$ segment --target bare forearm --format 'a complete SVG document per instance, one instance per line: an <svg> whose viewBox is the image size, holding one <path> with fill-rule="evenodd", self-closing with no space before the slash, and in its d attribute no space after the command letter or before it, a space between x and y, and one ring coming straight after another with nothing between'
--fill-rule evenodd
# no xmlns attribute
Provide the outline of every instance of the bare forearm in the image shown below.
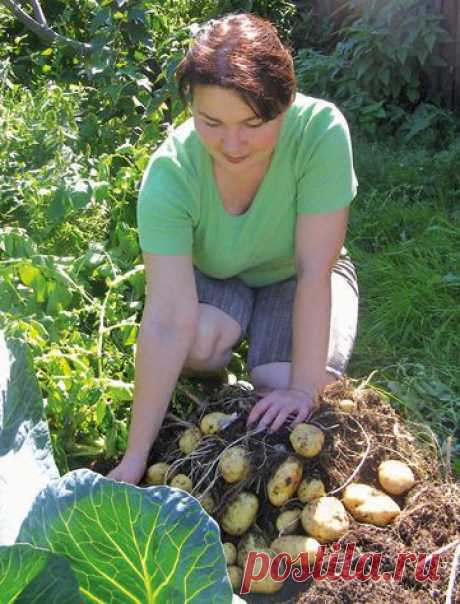
<svg viewBox="0 0 460 604"><path fill-rule="evenodd" d="M329 338L331 303L331 292L330 275L320 279L310 280L299 277L294 303L293 316L293 332L292 359L290 381L290 387L304 390L316 394L324 379L327 357Z"/></svg>
<svg viewBox="0 0 460 604"><path fill-rule="evenodd" d="M169 402L194 337L194 330L190 327L164 327L150 324L149 326L141 326L137 343L137 351L135 365L135 383L134 398L128 444L126 455L140 457L146 460L150 449L159 431L168 407Z"/></svg>

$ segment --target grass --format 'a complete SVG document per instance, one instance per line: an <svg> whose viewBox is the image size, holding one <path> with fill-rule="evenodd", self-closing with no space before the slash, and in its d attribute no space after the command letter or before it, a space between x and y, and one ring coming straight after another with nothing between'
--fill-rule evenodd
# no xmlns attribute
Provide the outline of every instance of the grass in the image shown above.
<svg viewBox="0 0 460 604"><path fill-rule="evenodd" d="M365 376L374 371L372 381L386 390L405 416L412 420L428 422L443 443L444 448L451 446L453 455L460 455L460 409L458 403L460 396L459 346L458 327L460 320L460 214L458 202L460 197L460 145L455 141L438 154L431 148L398 146L391 142L369 144L359 140L356 146L357 170L360 182L360 192L354 204L350 222L349 249L357 266L361 297L359 333L349 371L352 376Z"/></svg>

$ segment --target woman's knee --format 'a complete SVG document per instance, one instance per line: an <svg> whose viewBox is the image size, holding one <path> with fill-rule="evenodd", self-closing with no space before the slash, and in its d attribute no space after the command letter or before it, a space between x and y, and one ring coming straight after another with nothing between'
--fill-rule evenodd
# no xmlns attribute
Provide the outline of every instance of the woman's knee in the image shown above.
<svg viewBox="0 0 460 604"><path fill-rule="evenodd" d="M289 385L291 363L287 362L270 362L270 363L259 365L253 368L250 373L251 380L256 389L263 390L287 389Z"/></svg>
<svg viewBox="0 0 460 604"><path fill-rule="evenodd" d="M205 304L200 304L200 314L197 328L194 340L190 348L184 365L193 368L204 368L208 365L214 370L219 363L229 362L232 352L232 348L237 342L241 336L241 329L238 323L226 313L215 307Z"/></svg>

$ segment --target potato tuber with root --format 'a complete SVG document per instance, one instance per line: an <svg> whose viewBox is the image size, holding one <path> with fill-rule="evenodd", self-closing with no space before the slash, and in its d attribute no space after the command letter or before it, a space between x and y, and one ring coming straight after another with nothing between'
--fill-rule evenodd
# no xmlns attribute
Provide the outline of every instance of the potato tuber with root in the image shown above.
<svg viewBox="0 0 460 604"><path fill-rule="evenodd" d="M354 411L357 407L357 405L355 401L351 399L343 399L338 402L338 406L339 410L345 413L350 413Z"/></svg>
<svg viewBox="0 0 460 604"><path fill-rule="evenodd" d="M360 483L352 483L345 488L342 499L346 508L356 520L382 527L390 523L401 511L397 503L390 497L384 493L368 485Z"/></svg>
<svg viewBox="0 0 460 604"><path fill-rule="evenodd" d="M303 466L299 459L293 456L289 456L286 460L281 463L268 483L267 488L267 492L270 503L276 507L280 507L286 504L294 495L299 485L302 478Z"/></svg>
<svg viewBox="0 0 460 604"><path fill-rule="evenodd" d="M246 563L248 552L256 550L264 549L268 547L268 543L262 533L251 530L244 535L240 540L238 544L237 551L237 563L239 567L244 569Z"/></svg>
<svg viewBox="0 0 460 604"><path fill-rule="evenodd" d="M378 471L378 477L380 485L382 486L384 490L393 495L400 495L411 489L415 483L415 477L410 467L406 464L398 460L391 459L382 462L379 466Z"/></svg>
<svg viewBox="0 0 460 604"><path fill-rule="evenodd" d="M172 478L169 484L172 487L178 488L183 490L189 492L193 489L193 484L191 479L187 475L183 474L178 474Z"/></svg>
<svg viewBox="0 0 460 604"><path fill-rule="evenodd" d="M223 543L223 549L226 560L227 565L232 565L236 564L237 555L237 551L236 547L233 543L229 542L225 542L227 543Z"/></svg>
<svg viewBox="0 0 460 604"><path fill-rule="evenodd" d="M328 543L336 540L343 536L349 529L349 519L343 505L339 499L330 496L328 497L321 497L306 505L302 512L301 521L306 533L316 539L321 543Z"/></svg>
<svg viewBox="0 0 460 604"><path fill-rule="evenodd" d="M278 592L283 586L283 581L275 581L271 576L270 572L268 572L266 577L260 580L251 582L249 589L249 593L270 594ZM257 576L260 572L262 568L262 562L261 557L255 557L252 573L253 576ZM256 553L262 553L269 556L272 560L276 554L269 549L265 548L258 548L260 549L250 550ZM283 572L283 563L280 567L280 572Z"/></svg>
<svg viewBox="0 0 460 604"><path fill-rule="evenodd" d="M166 475L171 465L163 462L158 462L149 466L146 472L146 480L148 484L153 485L162 485L166 483Z"/></svg>
<svg viewBox="0 0 460 604"><path fill-rule="evenodd" d="M306 503L323 496L326 494L324 483L319 479L303 479L300 484L297 491L297 496L302 503Z"/></svg>
<svg viewBox="0 0 460 604"><path fill-rule="evenodd" d="M211 412L203 417L200 423L200 427L201 431L204 435L209 435L214 434L224 429L232 420L234 416L219 412Z"/></svg>
<svg viewBox="0 0 460 604"><path fill-rule="evenodd" d="M235 483L248 477L250 472L251 465L250 462L249 451L241 446L235 446L224 450L220 457L218 466L224 480L228 483Z"/></svg>
<svg viewBox="0 0 460 604"><path fill-rule="evenodd" d="M227 505L221 518L220 524L224 531L231 535L236 536L243 535L255 521L259 507L259 503L257 498L253 493L242 491Z"/></svg>
<svg viewBox="0 0 460 604"><path fill-rule="evenodd" d="M179 440L179 448L186 456L193 452L200 442L203 436L201 430L196 426L192 426L184 431L181 436Z"/></svg>
<svg viewBox="0 0 460 604"><path fill-rule="evenodd" d="M280 534L287 534L296 533L300 523L301 509L294 509L283 512L277 517L276 522L276 527Z"/></svg>
<svg viewBox="0 0 460 604"><path fill-rule="evenodd" d="M300 455L307 458L313 457L319 454L324 444L325 438L323 431L312 424L303 423L299 423L290 434L289 439L294 450Z"/></svg>
<svg viewBox="0 0 460 604"><path fill-rule="evenodd" d="M230 582L234 591L239 591L241 587L243 576L243 572L241 568L235 565L229 565L227 568L228 575L230 580Z"/></svg>
<svg viewBox="0 0 460 604"><path fill-rule="evenodd" d="M276 553L280 553L287 552L291 557L292 561L297 558L296 565L301 565L303 561L299 554L303 553L306 554L306 558L310 565L314 564L320 543L316 539L302 535L291 535L289 536L279 537L272 541L270 548Z"/></svg>
<svg viewBox="0 0 460 604"><path fill-rule="evenodd" d="M210 493L206 493L201 495L197 495L197 499L208 514L212 514L215 510L216 506L214 499Z"/></svg>

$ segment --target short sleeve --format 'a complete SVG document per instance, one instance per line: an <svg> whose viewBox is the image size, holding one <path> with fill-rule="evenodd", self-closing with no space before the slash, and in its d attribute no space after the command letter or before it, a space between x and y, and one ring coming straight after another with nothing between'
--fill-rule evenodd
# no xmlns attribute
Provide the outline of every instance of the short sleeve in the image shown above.
<svg viewBox="0 0 460 604"><path fill-rule="evenodd" d="M188 170L174 154L167 151L172 149L172 144L168 143L158 150L152 157L143 176L138 197L137 212L138 230L141 249L147 252L169 255L187 255L192 253L193 239L194 210L196 202L196 196L193 177Z"/></svg>
<svg viewBox="0 0 460 604"><path fill-rule="evenodd" d="M344 116L334 105L327 103L311 117L303 132L296 163L298 172L297 203L297 213L325 213L337 210L349 204L355 196L357 191L357 181L354 170L352 147L348 125Z"/></svg>

